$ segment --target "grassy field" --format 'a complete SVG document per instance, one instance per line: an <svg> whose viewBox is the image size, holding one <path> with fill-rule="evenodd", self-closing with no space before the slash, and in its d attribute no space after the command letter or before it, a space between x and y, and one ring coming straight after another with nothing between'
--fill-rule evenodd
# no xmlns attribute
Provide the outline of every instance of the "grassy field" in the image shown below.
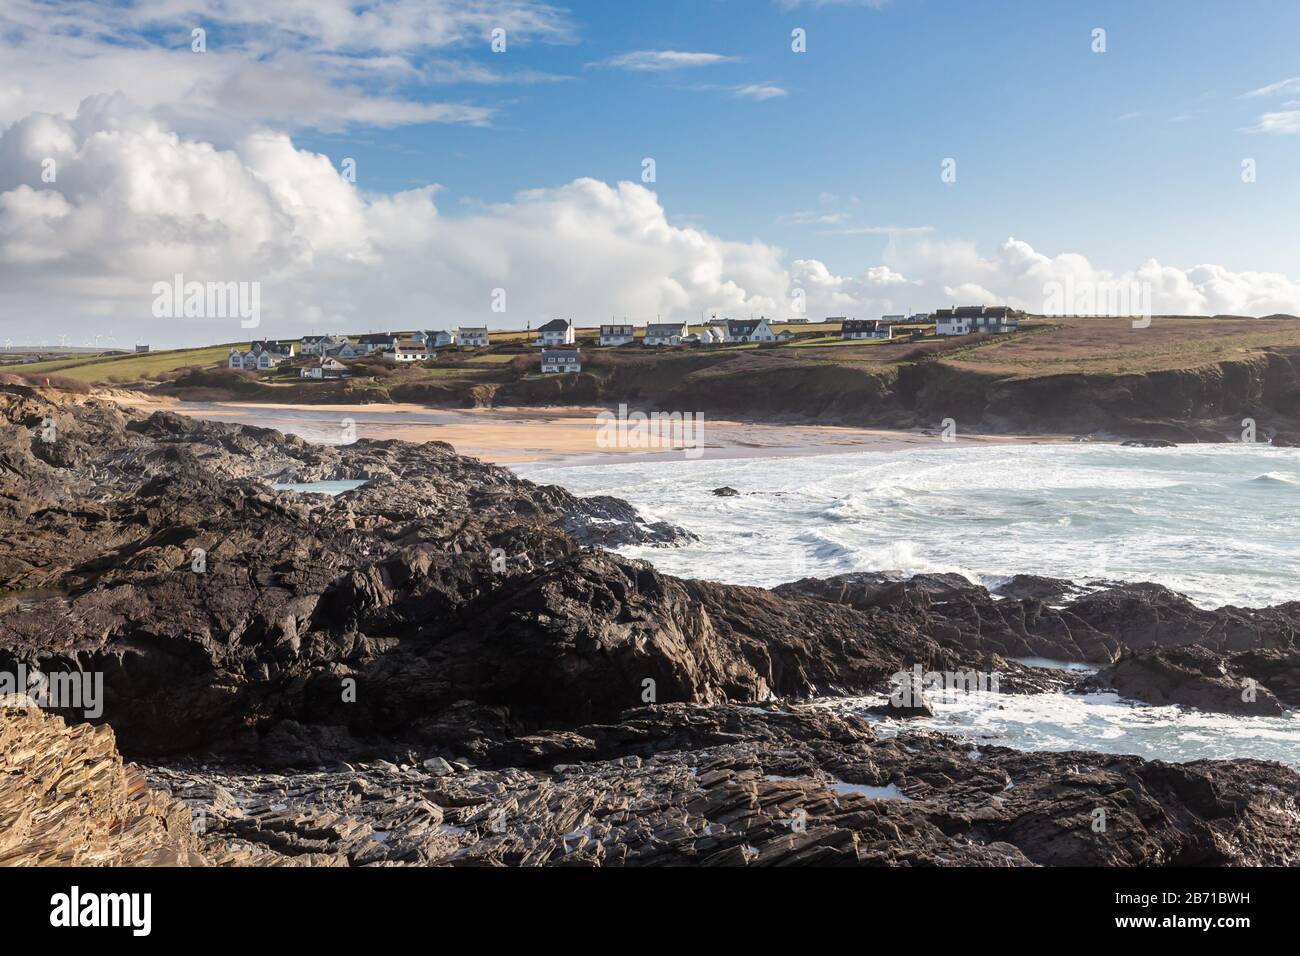
<svg viewBox="0 0 1300 956"><path fill-rule="evenodd" d="M77 359L58 359L21 365L4 366L0 370L26 376L57 375L94 384L106 384L112 379L130 383L163 372L169 372L189 366L209 366L226 361L230 348L228 344L194 349L164 351L108 357L96 357Z"/></svg>

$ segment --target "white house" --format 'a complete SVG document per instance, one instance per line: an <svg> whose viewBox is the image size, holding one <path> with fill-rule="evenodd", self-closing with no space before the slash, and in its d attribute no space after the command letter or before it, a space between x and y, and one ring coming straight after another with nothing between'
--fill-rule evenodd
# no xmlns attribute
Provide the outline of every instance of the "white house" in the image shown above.
<svg viewBox="0 0 1300 956"><path fill-rule="evenodd" d="M1019 327L1019 319L1012 314L1012 310L1006 307L967 306L950 309L940 309L935 312L936 335L964 335L979 332L1002 334L1017 331Z"/></svg>
<svg viewBox="0 0 1300 956"><path fill-rule="evenodd" d="M729 343L746 342L774 342L776 337L770 328L766 319L761 317L756 320L726 320L726 336L725 341Z"/></svg>
<svg viewBox="0 0 1300 956"><path fill-rule="evenodd" d="M414 341L430 349L448 347L458 344L458 335L456 331L437 330L417 331L413 337Z"/></svg>
<svg viewBox="0 0 1300 956"><path fill-rule="evenodd" d="M466 347L487 347L490 343L488 327L460 327L457 332L460 345Z"/></svg>
<svg viewBox="0 0 1300 956"><path fill-rule="evenodd" d="M845 319L841 325L841 338L845 340L878 339L887 339L892 337L892 323L886 323L882 320L867 320Z"/></svg>
<svg viewBox="0 0 1300 956"><path fill-rule="evenodd" d="M646 346L668 346L679 345L690 334L688 325L683 322L676 323L648 323L643 343Z"/></svg>
<svg viewBox="0 0 1300 956"><path fill-rule="evenodd" d="M434 356L426 345L414 340L400 340L384 352L385 361L401 364L406 363L425 361Z"/></svg>
<svg viewBox="0 0 1300 956"><path fill-rule="evenodd" d="M634 326L630 324L602 324L600 328L599 346L619 346L633 342L635 337Z"/></svg>
<svg viewBox="0 0 1300 956"><path fill-rule="evenodd" d="M581 371L581 350L577 348L569 349L544 349L541 358L541 373L577 373Z"/></svg>
<svg viewBox="0 0 1300 956"><path fill-rule="evenodd" d="M360 336L358 343L367 355L377 351L383 351L391 348L397 343L397 336L390 334L383 333L381 334L368 334Z"/></svg>
<svg viewBox="0 0 1300 956"><path fill-rule="evenodd" d="M545 324L537 330L538 337L534 344L543 347L549 347L571 345L575 342L574 326L572 320L564 320L556 319Z"/></svg>
<svg viewBox="0 0 1300 956"><path fill-rule="evenodd" d="M245 351L233 348L229 351L228 366L233 369L256 370L272 369L282 362L294 356L295 350L292 344L286 346L266 341L257 341L252 343L249 350Z"/></svg>
<svg viewBox="0 0 1300 956"><path fill-rule="evenodd" d="M325 356L320 358L317 362L305 367L300 370L300 377L306 379L337 379L350 377L350 373L345 365L332 357Z"/></svg>
<svg viewBox="0 0 1300 956"><path fill-rule="evenodd" d="M698 331L690 334L683 341L688 344L694 344L709 345L720 343L723 339L723 333L719 330L709 326L705 326Z"/></svg>
<svg viewBox="0 0 1300 956"><path fill-rule="evenodd" d="M338 346L327 349L325 355L340 359L353 358L359 358L369 354L369 349L365 346L355 343L346 340L344 343Z"/></svg>
<svg viewBox="0 0 1300 956"><path fill-rule="evenodd" d="M302 337L299 344L299 350L301 355L324 355L331 349L344 345L349 342L345 336L338 334L328 334L324 335L311 335Z"/></svg>

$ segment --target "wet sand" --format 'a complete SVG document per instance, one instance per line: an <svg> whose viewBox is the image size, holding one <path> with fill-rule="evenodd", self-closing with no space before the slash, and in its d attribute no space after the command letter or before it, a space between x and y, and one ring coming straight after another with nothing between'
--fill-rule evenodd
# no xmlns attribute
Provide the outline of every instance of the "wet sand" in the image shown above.
<svg viewBox="0 0 1300 956"><path fill-rule="evenodd" d="M274 429L320 443L339 444L358 438L448 442L460 453L495 463L554 462L577 464L619 461L801 456L946 445L937 434L823 425L799 425L705 420L701 431L703 449L687 449L667 439L636 447L609 447L609 441L602 442L602 424L596 417L607 409L595 407L508 408L461 410L406 404L342 405L180 402L173 399L126 398L117 396L116 401L140 408L162 408L203 419L241 423ZM953 444L1019 444L1069 441L1069 436L960 435Z"/></svg>

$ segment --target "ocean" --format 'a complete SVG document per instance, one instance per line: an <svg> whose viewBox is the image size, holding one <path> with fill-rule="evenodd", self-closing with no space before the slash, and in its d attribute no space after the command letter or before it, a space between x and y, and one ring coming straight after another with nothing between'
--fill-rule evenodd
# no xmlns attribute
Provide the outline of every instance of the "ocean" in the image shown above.
<svg viewBox="0 0 1300 956"><path fill-rule="evenodd" d="M1201 606L1263 606L1300 597L1300 450L1243 445L1204 445L1152 450L1099 444L969 446L955 445L807 457L689 460L570 466L518 465L513 470L530 480L561 485L580 495L613 494L631 501L648 517L674 522L701 538L684 548L626 548L624 553L648 560L669 574L761 586L853 571L956 572L990 586L1018 572L1087 580L1153 581L1182 592ZM1147 705L1108 694L969 695L937 700L934 719L878 722L881 733L921 728L1024 750L1090 750L1174 761L1252 757L1300 765L1300 713L1276 718L1243 718ZM852 697L825 704L859 712L879 700ZM714 497L712 488L735 487L737 497Z"/></svg>
<svg viewBox="0 0 1300 956"><path fill-rule="evenodd" d="M1111 444L960 445L799 457L659 461L557 466L542 463L512 466L519 475L538 482L558 484L579 495L612 494L631 501L648 517L673 522L699 535L700 542L677 549L633 548L625 551L675 575L761 586L855 571L956 572L990 586L1018 572L1086 580L1153 581L1184 593L1199 606L1260 606L1300 599L1300 450L1261 445L1196 445L1167 449L1127 448ZM727 485L741 492L737 497L716 497L711 491Z"/></svg>

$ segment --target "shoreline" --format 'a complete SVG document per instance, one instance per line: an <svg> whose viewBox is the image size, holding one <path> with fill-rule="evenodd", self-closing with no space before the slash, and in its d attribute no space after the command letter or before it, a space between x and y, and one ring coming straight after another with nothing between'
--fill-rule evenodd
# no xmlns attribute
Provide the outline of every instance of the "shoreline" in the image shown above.
<svg viewBox="0 0 1300 956"><path fill-rule="evenodd" d="M644 449L600 447L598 414L609 410L599 406L506 407L479 409L448 409L415 404L321 405L308 403L194 402L145 396L134 399L116 393L106 398L129 407L170 411L207 420L222 421L266 427L324 444L344 444L350 421L356 438L396 439L414 442L443 441L453 446L458 453L500 465L541 463L573 465L737 458L798 457L936 446L1052 444L1072 442L1073 435L969 434L947 443L937 434L822 424L792 424L731 420L703 421L704 453L688 455L681 447Z"/></svg>

